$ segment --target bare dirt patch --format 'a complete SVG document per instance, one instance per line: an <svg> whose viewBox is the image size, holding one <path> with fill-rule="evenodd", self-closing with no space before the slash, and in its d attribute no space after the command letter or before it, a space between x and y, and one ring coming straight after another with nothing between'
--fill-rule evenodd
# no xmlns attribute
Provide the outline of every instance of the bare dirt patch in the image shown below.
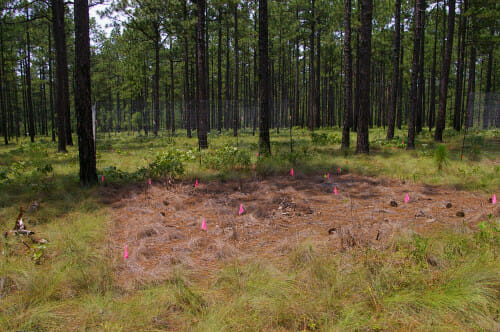
<svg viewBox="0 0 500 332"><path fill-rule="evenodd" d="M196 189L193 184L183 183L168 187L160 185L125 187L108 187L103 189L102 196L112 211L112 231L110 235L115 256L119 258L116 270L116 280L120 286L127 288L146 282L164 280L177 264L194 272L201 277L215 271L226 262L233 259L244 260L257 257L278 261L297 245L306 241L333 251L346 249L353 246L385 246L394 234L403 231L422 232L438 228L462 226L464 222L473 227L479 222L487 219L489 214L500 217L500 206L488 203L488 197L482 194L459 191L450 188L403 183L397 181L364 177L347 174L326 179L320 176L300 177L274 177L263 180L201 183ZM124 245L128 246L129 259L123 259ZM207 232L201 229L203 217L207 223ZM242 215L237 214L241 203L245 211ZM410 199L408 203L403 202L407 193ZM336 186L339 195L333 194Z"/></svg>

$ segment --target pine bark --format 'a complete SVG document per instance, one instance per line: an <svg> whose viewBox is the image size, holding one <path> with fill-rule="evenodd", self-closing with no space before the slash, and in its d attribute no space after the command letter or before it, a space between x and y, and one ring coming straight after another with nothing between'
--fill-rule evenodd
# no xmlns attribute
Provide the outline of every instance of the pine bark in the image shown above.
<svg viewBox="0 0 500 332"><path fill-rule="evenodd" d="M356 153L369 153L369 140L368 125L370 114L370 81L371 45L372 23L373 0L362 0L361 5L361 35L359 59L359 103L360 101L359 109L357 137L357 144Z"/></svg>
<svg viewBox="0 0 500 332"><path fill-rule="evenodd" d="M407 149L410 150L415 148L414 142L415 140L415 130L418 113L418 84L420 69L421 40L422 20L422 11L421 11L423 0L416 0L415 9L414 34L413 53L411 75L410 109L409 118L408 130Z"/></svg>
<svg viewBox="0 0 500 332"><path fill-rule="evenodd" d="M26 48L27 46L26 54L27 54L25 66L26 92L26 107L28 118L28 130L31 142L33 143L35 140L35 123L33 106L32 95L32 90L31 67L31 47L30 38L29 27L27 27L26 32ZM29 13L27 8L26 11L27 20L29 21Z"/></svg>
<svg viewBox="0 0 500 332"><path fill-rule="evenodd" d="M455 0L449 0L448 29L447 33L447 37L445 49L445 53L442 64L441 69L440 81L439 88L439 104L438 115L436 125L436 129L434 137L434 141L442 142L442 135L445 128L446 110L447 92L449 80L449 75L452 51L453 43L454 28L455 14Z"/></svg>
<svg viewBox="0 0 500 332"><path fill-rule="evenodd" d="M160 65L160 33L159 28L157 25L155 28L154 44L155 60L155 70L153 80L153 94L154 121L153 133L157 137L160 123L159 95L159 87Z"/></svg>
<svg viewBox="0 0 500 332"><path fill-rule="evenodd" d="M344 73L345 77L344 88L344 117L343 121L342 144L342 149L348 149L350 145L350 128L352 125L352 60L351 37L351 15L352 7L351 0L346 0L345 3L344 26L345 31L344 42L344 56L345 60Z"/></svg>
<svg viewBox="0 0 500 332"><path fill-rule="evenodd" d="M4 60L4 54L3 31L3 22L0 21L0 79L0 103L2 118L2 131L4 138L4 142L7 146L9 142L8 138L7 117L6 106L4 88L3 84L4 80L4 67L5 69Z"/></svg>
<svg viewBox="0 0 500 332"><path fill-rule="evenodd" d="M424 102L425 82L424 73L424 62L425 58L424 56L425 34L425 25L426 5L426 1L422 0L421 4L420 13L420 42L419 49L420 53L419 60L420 61L419 68L418 78L417 93L417 112L416 116L415 127L416 133L422 132L423 118L425 112L424 107L425 103Z"/></svg>
<svg viewBox="0 0 500 332"><path fill-rule="evenodd" d="M234 92L233 96L234 100L233 109L233 136L236 137L238 133L239 113L239 64L238 33L238 4L235 4L234 13L235 24L234 29L234 64L235 68L234 75Z"/></svg>
<svg viewBox="0 0 500 332"><path fill-rule="evenodd" d="M390 140L394 137L396 112L397 102L399 83L399 64L400 42L400 22L401 4L401 0L396 0L395 5L395 21L393 45L393 69L392 76L391 95L391 99L389 111L388 116L388 127L386 139Z"/></svg>
<svg viewBox="0 0 500 332"><path fill-rule="evenodd" d="M436 73L437 59L436 61L437 53L438 25L439 19L438 21L438 16L436 13L435 18L434 40L433 53L433 57L431 73L430 90L430 104L428 122L429 131L431 131L434 126L435 122L435 107L436 83L435 85L436 79ZM437 13L437 8L436 11Z"/></svg>
<svg viewBox="0 0 500 332"><path fill-rule="evenodd" d="M217 62L217 128L220 135L222 128L222 121L223 117L222 112L223 112L222 103L222 13L219 8L218 17L218 39Z"/></svg>
<svg viewBox="0 0 500 332"><path fill-rule="evenodd" d="M207 104L206 73L205 48L205 16L206 0L197 0L197 13L196 36L196 52L197 82L198 125L198 142L200 150L208 148L207 133L207 129L208 109Z"/></svg>
<svg viewBox="0 0 500 332"><path fill-rule="evenodd" d="M461 10L460 14L458 32L458 48L457 52L458 56L457 75L455 93L455 102L454 109L453 126L456 131L460 131L461 127L462 101L463 82L464 74L464 63L466 43L465 44L466 28L465 30L467 19L464 14L467 9L467 1L464 1L461 6Z"/></svg>
<svg viewBox="0 0 500 332"><path fill-rule="evenodd" d="M311 24L310 43L310 54L309 59L310 63L309 78L309 128L312 132L316 126L315 120L316 118L316 111L315 96L316 92L315 85L315 66L314 62L315 56L315 0L311 0L311 14L312 18L310 24Z"/></svg>
<svg viewBox="0 0 500 332"><path fill-rule="evenodd" d="M261 155L270 155L271 151L270 149L269 126L269 69L268 46L268 15L267 0L259 0L258 4L259 18L259 35L258 46L259 52L258 56L259 66L259 71L258 75L259 79L259 109L260 113L259 124L259 151Z"/></svg>
<svg viewBox="0 0 500 332"><path fill-rule="evenodd" d="M66 128L66 106L69 105L68 96L64 87L65 83L65 75L67 75L67 64L66 41L64 15L64 4L63 0L51 0L53 29L55 53L56 73L56 80L55 89L56 93L55 104L55 108L57 116L57 125L58 147L58 152L66 152L67 141Z"/></svg>
<svg viewBox="0 0 500 332"><path fill-rule="evenodd" d="M90 49L89 26L89 11L88 0L75 0L75 52L76 56L75 63L75 82L78 87L75 91L75 100L77 120L77 127L79 151L80 175L80 184L84 186L97 184L96 157L95 145L93 138L92 122L91 99L90 64Z"/></svg>

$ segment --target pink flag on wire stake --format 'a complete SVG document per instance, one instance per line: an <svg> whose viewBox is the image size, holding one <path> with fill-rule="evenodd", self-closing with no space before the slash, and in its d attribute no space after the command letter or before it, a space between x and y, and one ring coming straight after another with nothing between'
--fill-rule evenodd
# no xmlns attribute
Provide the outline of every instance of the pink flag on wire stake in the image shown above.
<svg viewBox="0 0 500 332"><path fill-rule="evenodd" d="M128 252L128 247L129 246L125 245L124 254L124 259L127 259L129 257Z"/></svg>
<svg viewBox="0 0 500 332"><path fill-rule="evenodd" d="M244 212L245 211L242 204L240 204L239 213L239 215L242 215Z"/></svg>
<svg viewBox="0 0 500 332"><path fill-rule="evenodd" d="M102 175L101 178L101 182L104 183L104 175Z"/></svg>
<svg viewBox="0 0 500 332"><path fill-rule="evenodd" d="M207 226L205 218L203 218L201 229L205 231L207 230Z"/></svg>
<svg viewBox="0 0 500 332"><path fill-rule="evenodd" d="M294 172L293 168L291 168L290 175L293 176L294 176Z"/></svg>
<svg viewBox="0 0 500 332"><path fill-rule="evenodd" d="M196 188L199 184L197 178L195 182L195 186Z"/></svg>
<svg viewBox="0 0 500 332"><path fill-rule="evenodd" d="M151 178L148 179L148 184L151 185Z"/></svg>
<svg viewBox="0 0 500 332"><path fill-rule="evenodd" d="M330 173L327 173L327 179L330 179Z"/></svg>
<svg viewBox="0 0 500 332"><path fill-rule="evenodd" d="M409 199L409 194L407 193L405 197L405 198L404 202L407 203L409 202L410 198Z"/></svg>
<svg viewBox="0 0 500 332"><path fill-rule="evenodd" d="M338 176L339 175L341 174L341 170L340 167L338 167L337 172Z"/></svg>
<svg viewBox="0 0 500 332"><path fill-rule="evenodd" d="M496 204L497 200L496 194L493 194L492 199L492 204Z"/></svg>
<svg viewBox="0 0 500 332"><path fill-rule="evenodd" d="M338 195L338 191L336 185L334 189L334 194L337 195Z"/></svg>

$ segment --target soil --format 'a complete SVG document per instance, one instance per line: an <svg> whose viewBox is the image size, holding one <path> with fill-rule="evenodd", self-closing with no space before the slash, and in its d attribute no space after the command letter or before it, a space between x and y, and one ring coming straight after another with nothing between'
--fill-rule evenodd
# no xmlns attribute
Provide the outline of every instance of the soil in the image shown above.
<svg viewBox="0 0 500 332"><path fill-rule="evenodd" d="M370 246L378 248L386 246L394 235L403 232L424 232L466 225L473 228L481 221L487 220L489 214L500 217L500 204L490 204L486 195L455 190L451 188L425 185L345 174L327 179L322 176L283 176L227 182L200 183L196 188L193 183L182 183L166 186L162 184L123 187L109 186L102 189L102 200L110 206L112 218L110 239L113 256L116 260L115 278L119 286L126 288L136 287L144 282L162 281L179 265L201 278L211 274L229 261L236 259L240 261L257 258L279 262L281 257L288 254L295 247L306 241L318 247L334 251L344 250L357 246ZM201 230L202 220L206 219L207 231ZM128 258L123 259L125 244L128 248ZM241 203L244 210L244 214L238 215ZM405 204L406 193L410 200Z"/></svg>

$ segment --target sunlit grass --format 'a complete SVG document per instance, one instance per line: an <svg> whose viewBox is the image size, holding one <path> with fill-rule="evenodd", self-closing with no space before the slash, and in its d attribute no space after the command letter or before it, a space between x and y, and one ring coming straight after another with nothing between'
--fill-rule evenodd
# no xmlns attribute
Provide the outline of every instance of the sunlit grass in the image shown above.
<svg viewBox="0 0 500 332"><path fill-rule="evenodd" d="M5 172L6 178L0 177L0 227L2 232L12 228L21 205L26 208L36 200L41 207L24 215L27 227L49 241L41 264L36 264L18 238L1 239L0 278L4 282L0 295L0 330L198 330L202 331L265 330L351 330L355 329L410 330L498 330L500 272L498 231L471 231L465 228L443 234L424 235L422 239L403 234L382 250L359 248L343 253L325 252L308 242L291 249L289 255L279 262L256 260L230 263L208 280L201 281L185 271L175 271L168 281L126 291L113 284L113 269L117 261L107 243L110 218L107 210L99 201L98 188L82 189L78 187L78 147L69 147L67 154L56 154L57 146L46 138L32 145L25 138L16 143L0 147L0 173ZM386 142L384 130L370 130L371 152L368 156L355 154L355 133L351 133L351 150L340 152L340 130L317 130L316 134L325 133L330 141L326 144L312 142L310 131L294 128L292 155L287 130L271 134L273 157L264 159L256 156L258 137L245 130L237 140L229 133L209 134L210 150L216 150L229 143L247 152L251 161L250 167L220 170L205 168L199 154L185 164L185 173L180 180L201 181L287 174L292 166L298 175L342 171L414 182L443 185L492 193L500 188L499 146L488 146L488 140L498 136L498 131L477 132L480 149L469 147L462 160L462 136L446 130L445 141L449 162L439 171L434 158L436 146L428 133L417 136L416 151L406 151L403 142L405 131L397 131L394 141ZM197 151L196 133L190 140L181 130L173 137L165 133L158 137L138 137L131 133L98 135L98 170L113 166L130 174L147 165L157 153L169 149ZM437 266L430 265L426 259L432 256ZM52 168L49 172L42 171L48 163Z"/></svg>

